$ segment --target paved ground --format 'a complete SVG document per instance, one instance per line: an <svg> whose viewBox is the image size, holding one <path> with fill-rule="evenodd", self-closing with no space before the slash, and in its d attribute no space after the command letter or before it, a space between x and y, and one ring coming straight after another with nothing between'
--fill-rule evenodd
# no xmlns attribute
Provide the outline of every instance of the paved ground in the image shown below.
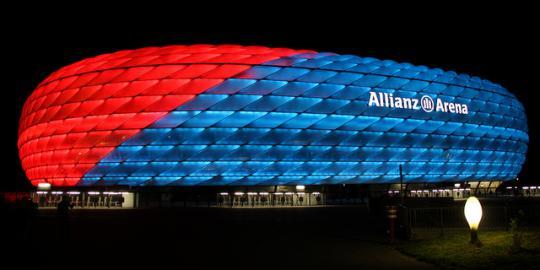
<svg viewBox="0 0 540 270"><path fill-rule="evenodd" d="M430 265L419 262L398 252L384 241L384 225L369 217L367 210L361 207L330 207L326 208L230 209L204 208L194 209L74 210L67 223L59 220L52 210L42 210L29 231L31 239L19 241L20 247L10 250L20 254L28 254L28 258L42 266L48 265L55 266L65 265L113 268L148 265L155 269L160 266L176 265L175 269L188 264L192 268L223 268L274 269L289 268L308 269L434 269ZM16 258L9 254L6 258Z"/></svg>

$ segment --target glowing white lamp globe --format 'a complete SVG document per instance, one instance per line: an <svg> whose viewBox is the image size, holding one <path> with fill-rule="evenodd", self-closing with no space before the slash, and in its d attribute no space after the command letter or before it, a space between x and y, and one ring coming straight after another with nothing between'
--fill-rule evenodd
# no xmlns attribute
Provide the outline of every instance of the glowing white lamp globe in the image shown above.
<svg viewBox="0 0 540 270"><path fill-rule="evenodd" d="M482 217L482 209L481 205L479 201L476 197L472 196L467 199L464 209L464 213L467 221L471 230L471 243L477 243L478 241L477 233L478 227Z"/></svg>

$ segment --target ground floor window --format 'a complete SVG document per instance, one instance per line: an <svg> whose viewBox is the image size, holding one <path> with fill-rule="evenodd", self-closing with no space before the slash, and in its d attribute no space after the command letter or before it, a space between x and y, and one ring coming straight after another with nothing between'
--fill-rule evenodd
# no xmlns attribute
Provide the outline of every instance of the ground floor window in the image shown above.
<svg viewBox="0 0 540 270"><path fill-rule="evenodd" d="M79 191L37 191L32 195L33 201L37 203L39 207L56 207L64 199L68 199L73 207L79 208L130 208L134 207L134 193L130 192L88 191L83 192Z"/></svg>

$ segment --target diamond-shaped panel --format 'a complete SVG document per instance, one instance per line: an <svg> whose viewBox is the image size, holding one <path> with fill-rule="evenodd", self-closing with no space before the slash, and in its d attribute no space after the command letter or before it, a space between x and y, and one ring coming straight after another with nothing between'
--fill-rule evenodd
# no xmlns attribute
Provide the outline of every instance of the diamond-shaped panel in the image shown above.
<svg viewBox="0 0 540 270"><path fill-rule="evenodd" d="M258 47L195 45L123 51L84 60L55 72L40 85L25 104L21 120L19 146L24 168L32 182L48 181L56 185L118 185L256 185L366 183L392 182L399 179L399 164L403 165L406 182L490 180L511 180L518 174L524 161L528 140L526 119L523 107L512 94L499 85L463 74L373 58ZM451 103L468 104L468 114L369 106L370 91L403 98L418 99L425 95Z"/></svg>

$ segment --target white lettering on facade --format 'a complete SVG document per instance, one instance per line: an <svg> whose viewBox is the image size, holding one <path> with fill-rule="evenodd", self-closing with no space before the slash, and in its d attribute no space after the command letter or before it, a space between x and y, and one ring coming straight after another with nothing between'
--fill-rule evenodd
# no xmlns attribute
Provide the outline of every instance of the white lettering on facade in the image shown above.
<svg viewBox="0 0 540 270"><path fill-rule="evenodd" d="M466 104L443 101L440 97L435 99L427 95L422 96L420 100L417 98L413 98L397 97L390 93L387 93L371 91L369 99L368 106L373 107L380 107L404 109L417 110L421 109L428 113L435 111L436 112L440 112L458 114L468 114L468 107Z"/></svg>

